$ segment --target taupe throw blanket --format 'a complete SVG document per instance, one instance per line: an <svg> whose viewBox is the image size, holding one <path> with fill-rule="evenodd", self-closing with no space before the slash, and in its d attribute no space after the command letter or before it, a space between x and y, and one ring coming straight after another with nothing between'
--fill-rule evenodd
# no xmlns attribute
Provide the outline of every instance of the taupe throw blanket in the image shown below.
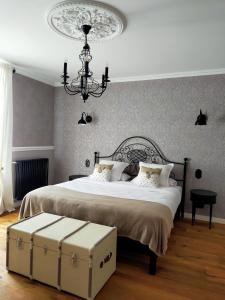
<svg viewBox="0 0 225 300"><path fill-rule="evenodd" d="M164 205L148 201L124 199L113 197L83 193L56 186L47 186L35 190L27 194L23 200L20 210L20 218L31 216L42 211L55 214L83 220L88 220L95 223L111 226L116 226L118 231L118 235L127 237L140 242L143 244L148 245L150 249L158 255L164 255L167 249L167 243L173 224L172 214L169 208Z"/></svg>

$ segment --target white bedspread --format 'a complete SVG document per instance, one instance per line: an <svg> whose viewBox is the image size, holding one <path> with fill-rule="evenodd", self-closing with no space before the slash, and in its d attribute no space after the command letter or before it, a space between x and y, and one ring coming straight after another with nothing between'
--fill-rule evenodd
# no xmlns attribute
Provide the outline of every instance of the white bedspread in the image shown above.
<svg viewBox="0 0 225 300"><path fill-rule="evenodd" d="M91 180L89 177L85 177L58 184L56 185L59 186L80 192L116 197L120 198L140 200L150 201L166 205L171 211L174 218L177 209L181 200L182 188L178 186L174 187L168 187L152 188L137 186L129 182L118 181L108 182L99 182Z"/></svg>

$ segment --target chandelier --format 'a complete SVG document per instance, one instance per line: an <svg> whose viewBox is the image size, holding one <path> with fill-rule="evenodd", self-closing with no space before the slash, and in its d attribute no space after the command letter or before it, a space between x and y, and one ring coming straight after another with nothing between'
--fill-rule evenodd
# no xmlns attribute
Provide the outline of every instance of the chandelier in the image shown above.
<svg viewBox="0 0 225 300"><path fill-rule="evenodd" d="M102 76L102 80L99 84L93 77L93 73L89 67L89 63L91 62L92 58L90 51L90 47L87 41L87 37L92 27L86 24L81 26L85 39L85 43L81 52L79 58L82 64L82 68L78 71L78 75L74 80L73 78L69 84L68 80L69 78L67 70L67 62L64 62L64 71L62 77L63 81L62 83L66 92L70 95L75 95L80 94L84 102L88 99L90 95L94 97L100 97L105 91L107 87L108 82L110 82L108 75L108 66L105 67L105 72Z"/></svg>

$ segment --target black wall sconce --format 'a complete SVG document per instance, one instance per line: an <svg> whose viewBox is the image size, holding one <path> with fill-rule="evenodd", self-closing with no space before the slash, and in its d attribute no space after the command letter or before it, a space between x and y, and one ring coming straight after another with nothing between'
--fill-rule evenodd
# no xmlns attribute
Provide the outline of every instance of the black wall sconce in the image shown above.
<svg viewBox="0 0 225 300"><path fill-rule="evenodd" d="M207 121L208 119L207 115L202 113L201 108L200 110L200 114L199 114L195 123L195 125L207 125Z"/></svg>
<svg viewBox="0 0 225 300"><path fill-rule="evenodd" d="M78 122L79 125L86 125L87 123L91 123L92 121L92 117L86 113L84 111L81 116L81 118Z"/></svg>

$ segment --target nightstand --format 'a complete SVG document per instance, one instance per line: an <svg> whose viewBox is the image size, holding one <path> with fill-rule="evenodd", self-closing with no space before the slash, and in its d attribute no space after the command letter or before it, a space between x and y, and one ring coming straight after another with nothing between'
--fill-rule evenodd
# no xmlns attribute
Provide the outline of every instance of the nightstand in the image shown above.
<svg viewBox="0 0 225 300"><path fill-rule="evenodd" d="M69 181L80 178L89 176L87 175L70 175L69 177Z"/></svg>
<svg viewBox="0 0 225 300"><path fill-rule="evenodd" d="M216 193L212 191L200 189L192 189L191 192L191 198L190 198L192 202L192 225L194 225L195 219L196 208L202 208L206 205L209 205L210 207L209 225L209 229L211 229L212 213L213 204L217 203L216 202L217 193Z"/></svg>

